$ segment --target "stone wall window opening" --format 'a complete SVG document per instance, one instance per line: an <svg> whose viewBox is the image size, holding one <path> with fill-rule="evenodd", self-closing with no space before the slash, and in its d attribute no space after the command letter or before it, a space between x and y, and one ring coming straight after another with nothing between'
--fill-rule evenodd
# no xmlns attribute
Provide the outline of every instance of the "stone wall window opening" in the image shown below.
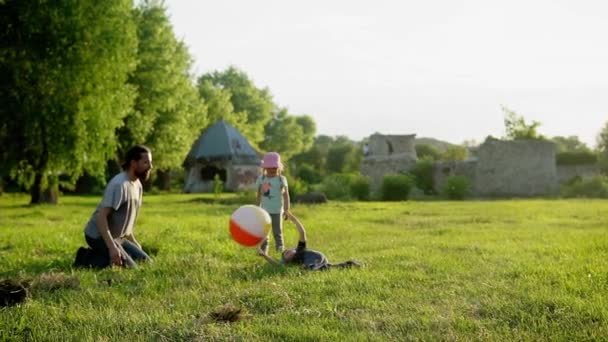
<svg viewBox="0 0 608 342"><path fill-rule="evenodd" d="M219 175L220 179L224 182L226 181L227 177L227 173L225 169L220 168L213 166L209 165L202 168L200 173L202 182L203 181L213 181L216 174Z"/></svg>
<svg viewBox="0 0 608 342"><path fill-rule="evenodd" d="M386 140L388 152L389 155L393 153L393 147L391 142L387 140Z"/></svg>

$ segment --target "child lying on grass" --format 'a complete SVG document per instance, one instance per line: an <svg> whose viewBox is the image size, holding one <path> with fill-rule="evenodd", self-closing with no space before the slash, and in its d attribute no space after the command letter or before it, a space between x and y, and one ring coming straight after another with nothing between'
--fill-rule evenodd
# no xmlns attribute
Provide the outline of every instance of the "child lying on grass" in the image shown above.
<svg viewBox="0 0 608 342"><path fill-rule="evenodd" d="M299 241L297 247L286 249L282 254L281 260L279 261L268 255L267 251L261 248L258 248L259 255L265 258L269 263L274 265L289 264L298 264L303 265L306 269L315 270L324 270L335 267L341 268L356 267L362 267L361 263L354 260L349 260L345 262L334 264L330 263L324 254L318 251L306 248L306 233L303 226L296 216L290 212L286 212L287 218L295 224L299 234Z"/></svg>

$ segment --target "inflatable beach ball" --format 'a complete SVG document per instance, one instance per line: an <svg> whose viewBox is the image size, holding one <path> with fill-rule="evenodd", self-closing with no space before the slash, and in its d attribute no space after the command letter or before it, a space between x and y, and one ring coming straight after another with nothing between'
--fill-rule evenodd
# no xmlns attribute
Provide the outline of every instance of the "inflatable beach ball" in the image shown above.
<svg viewBox="0 0 608 342"><path fill-rule="evenodd" d="M271 219L269 214L263 209L257 206L251 205L244 205L237 209L231 216L229 225L232 238L238 243L244 246L251 247L257 246L267 235L271 226Z"/></svg>

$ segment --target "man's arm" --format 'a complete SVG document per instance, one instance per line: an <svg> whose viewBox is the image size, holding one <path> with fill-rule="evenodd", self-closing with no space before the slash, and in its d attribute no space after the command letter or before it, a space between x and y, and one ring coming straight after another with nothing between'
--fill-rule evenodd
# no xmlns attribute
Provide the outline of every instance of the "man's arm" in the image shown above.
<svg viewBox="0 0 608 342"><path fill-rule="evenodd" d="M281 264L281 263L277 261L277 260L270 256L269 256L267 252L258 247L258 254L261 256L269 263L276 266L280 266Z"/></svg>
<svg viewBox="0 0 608 342"><path fill-rule="evenodd" d="M282 195L283 197L283 202L284 218L286 219L288 218L288 214L290 210L290 198L289 193L287 188L285 188Z"/></svg>
<svg viewBox="0 0 608 342"><path fill-rule="evenodd" d="M299 235L299 241L304 242L306 242L306 232L303 225L302 224L295 215L294 216L291 212L287 212L286 215L296 226L297 231L298 229Z"/></svg>
<svg viewBox="0 0 608 342"><path fill-rule="evenodd" d="M97 214L96 220L96 224L98 231L100 235L104 241L109 251L110 258L112 263L116 265L122 265L122 256L120 251L116 245L110 233L108 226L108 222L107 218L114 208L108 207L101 207Z"/></svg>

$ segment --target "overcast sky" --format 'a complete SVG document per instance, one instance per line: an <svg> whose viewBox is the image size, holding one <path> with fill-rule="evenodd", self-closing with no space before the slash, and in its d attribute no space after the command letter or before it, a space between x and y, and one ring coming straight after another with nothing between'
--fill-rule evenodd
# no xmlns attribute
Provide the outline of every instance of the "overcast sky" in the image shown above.
<svg viewBox="0 0 608 342"><path fill-rule="evenodd" d="M455 143L468 139L483 140L487 135L504 136L502 104L529 120L541 121L540 132L547 136L576 135L589 145L595 146L595 138L608 119L608 1L510 0L467 0L387 1L323 0L294 1L282 0L238 1L234 0L214 1L168 0L166 4L177 36L185 41L195 61L196 75L234 65L246 72L258 87L269 87L276 103L289 109L292 114L309 114L315 119L318 134L345 135L357 140L377 132L385 134L416 134L420 137L432 137Z"/></svg>

